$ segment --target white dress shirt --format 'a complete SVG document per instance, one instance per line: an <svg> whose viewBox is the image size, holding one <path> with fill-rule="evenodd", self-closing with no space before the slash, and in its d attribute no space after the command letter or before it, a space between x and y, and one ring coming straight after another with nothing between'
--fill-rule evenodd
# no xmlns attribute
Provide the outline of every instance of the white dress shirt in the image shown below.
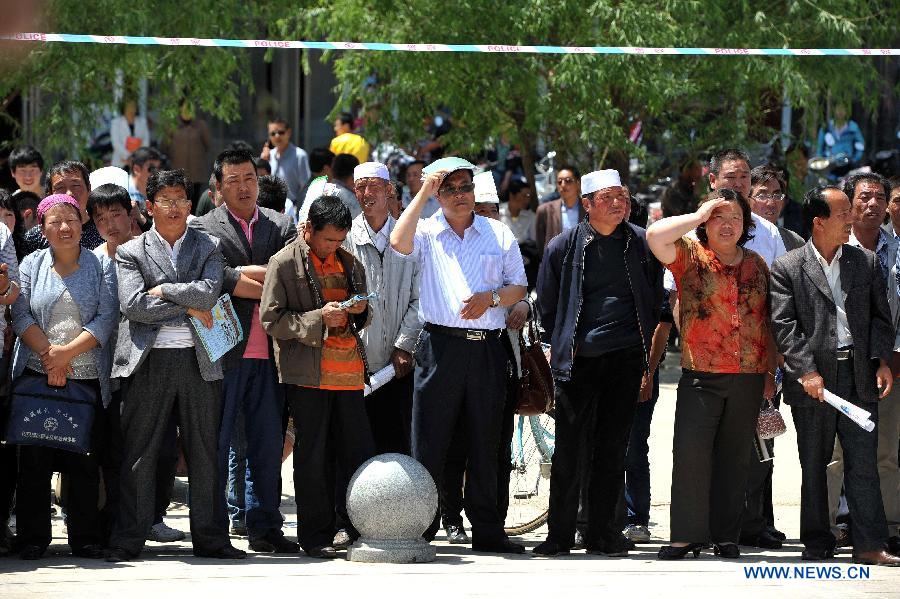
<svg viewBox="0 0 900 599"><path fill-rule="evenodd" d="M186 323L181 325L161 325L158 333L152 348L161 349L188 348L194 347L194 340L190 325ZM187 232L187 229L172 247L158 232L155 226L151 228L152 234L156 235L163 245L168 251L168 255L173 268L177 272L177 265L178 255Z"/></svg>
<svg viewBox="0 0 900 599"><path fill-rule="evenodd" d="M519 243L523 243L530 240L535 242L536 238L535 226L536 220L536 214L530 210L526 209L520 210L518 217L513 217L509 209L508 204L500 204L499 212L501 221L511 229Z"/></svg>
<svg viewBox="0 0 900 599"><path fill-rule="evenodd" d="M840 269L840 260L842 253L842 245L837 251L830 265L821 255L814 244L810 244L817 259L826 277L836 309L837 321L837 348L853 346L852 336L849 330L847 315L845 308L845 296L841 288Z"/></svg>
<svg viewBox="0 0 900 599"><path fill-rule="evenodd" d="M754 237L745 243L743 247L760 255L764 260L770 269L774 260L787 252L782 238L777 226L753 213L752 217L755 227L751 233Z"/></svg>
<svg viewBox="0 0 900 599"><path fill-rule="evenodd" d="M476 293L495 290L508 285L527 286L524 266L517 241L511 230L502 222L476 215L472 224L465 231L462 239L453 231L441 211L431 218L420 220L414 237L413 253L421 262L421 277L419 303L419 317L424 322L449 327L472 329L505 329L506 307L488 308L480 318L471 320L461 319L460 313L464 306L463 301Z"/></svg>

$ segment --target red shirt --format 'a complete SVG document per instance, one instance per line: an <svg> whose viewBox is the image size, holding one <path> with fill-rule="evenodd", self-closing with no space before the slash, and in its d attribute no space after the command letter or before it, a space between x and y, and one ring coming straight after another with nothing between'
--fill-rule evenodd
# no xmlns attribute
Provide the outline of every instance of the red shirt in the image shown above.
<svg viewBox="0 0 900 599"><path fill-rule="evenodd" d="M717 373L765 373L768 369L769 317L768 301L769 271L763 259L753 251L743 249L743 259L736 265L728 266L719 261L714 252L695 240L684 236L676 244L676 260L667 266L674 276L678 288L679 312L683 342L682 353L682 368Z"/></svg>

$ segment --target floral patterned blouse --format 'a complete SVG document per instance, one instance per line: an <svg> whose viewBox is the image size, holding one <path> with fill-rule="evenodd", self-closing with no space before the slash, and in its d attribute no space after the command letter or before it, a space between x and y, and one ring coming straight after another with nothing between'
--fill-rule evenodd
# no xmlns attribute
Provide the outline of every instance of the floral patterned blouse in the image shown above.
<svg viewBox="0 0 900 599"><path fill-rule="evenodd" d="M691 370L716 373L765 373L768 369L769 315L768 303L769 271L763 259L755 252L745 249L742 261L730 267L719 261L714 252L695 239L683 237L676 244L676 260L667 266L677 283L682 340L682 367Z"/></svg>

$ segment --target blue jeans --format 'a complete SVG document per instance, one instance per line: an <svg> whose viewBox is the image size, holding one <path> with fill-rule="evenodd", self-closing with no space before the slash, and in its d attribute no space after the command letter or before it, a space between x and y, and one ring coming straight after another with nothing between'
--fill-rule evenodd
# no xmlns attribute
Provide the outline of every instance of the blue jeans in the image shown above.
<svg viewBox="0 0 900 599"><path fill-rule="evenodd" d="M242 405L238 404L235 417L228 459L227 501L229 517L232 525L240 525L245 526L246 514L246 504L245 500L246 488L246 482L249 475L247 471L247 460L246 456L247 446L244 411Z"/></svg>
<svg viewBox="0 0 900 599"><path fill-rule="evenodd" d="M637 403L629 440L625 462L626 471L625 500L627 511L627 524L648 526L649 522L650 502L650 487L649 446L648 441L650 434L652 417L659 395L659 376L657 371L654 376L652 396L648 402Z"/></svg>
<svg viewBox="0 0 900 599"><path fill-rule="evenodd" d="M240 406L244 416L244 432L246 440L246 470L244 500L246 512L245 521L250 539L256 539L274 531L281 532L282 518L279 510L281 459L283 444L282 418L284 402L284 390L278 379L275 367L271 360L257 359L242 359L239 365L225 373L223 384L223 415L219 438L218 452L221 471L227 473L229 455Z"/></svg>

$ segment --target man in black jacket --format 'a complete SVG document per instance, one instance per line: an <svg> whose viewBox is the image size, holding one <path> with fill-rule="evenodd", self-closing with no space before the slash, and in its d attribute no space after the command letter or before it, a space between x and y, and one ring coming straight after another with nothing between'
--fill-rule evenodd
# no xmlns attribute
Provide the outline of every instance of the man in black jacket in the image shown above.
<svg viewBox="0 0 900 599"><path fill-rule="evenodd" d="M644 229L625 222L629 206L629 195L615 170L600 170L582 177L582 203L588 220L550 241L538 277L538 297L547 338L551 344L551 366L556 383L556 444L551 477L549 531L547 540L534 549L535 554L549 556L567 554L573 545L580 485L578 473L589 466L587 498L589 516L585 545L588 552L612 556L627 556L627 546L614 514L624 483L624 459L642 378L648 368L650 347L663 301L662 268L647 248Z"/></svg>

